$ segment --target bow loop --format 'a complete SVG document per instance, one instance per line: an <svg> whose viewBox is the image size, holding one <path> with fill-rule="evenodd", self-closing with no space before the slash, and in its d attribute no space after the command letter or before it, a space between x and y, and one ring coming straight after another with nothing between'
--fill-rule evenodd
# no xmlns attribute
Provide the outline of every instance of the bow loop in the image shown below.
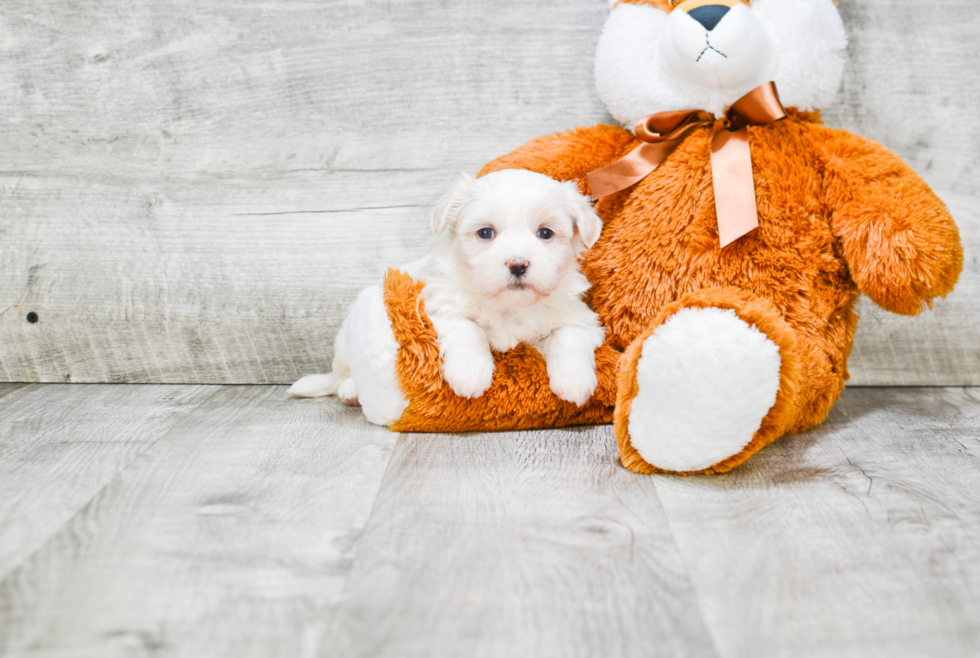
<svg viewBox="0 0 980 658"><path fill-rule="evenodd" d="M712 178L719 229L720 246L724 247L758 226L758 221L750 150L746 127L769 124L786 116L774 83L770 82L756 88L736 101L726 113L724 121L716 121L712 114L699 110L670 111L649 115L638 122L634 131L641 144L619 160L587 174L592 197L596 200L622 190L641 180L663 163L685 138L698 129L711 126L713 130L711 160Z"/></svg>
<svg viewBox="0 0 980 658"><path fill-rule="evenodd" d="M734 129L741 129L750 125L765 125L779 120L787 116L779 98L775 83L770 82L756 88L736 101L729 109L726 116Z"/></svg>
<svg viewBox="0 0 980 658"><path fill-rule="evenodd" d="M644 142L653 143L681 138L691 131L713 121L714 117L709 112L685 110L679 111L664 112L648 116L638 122L634 128L634 132L637 138Z"/></svg>

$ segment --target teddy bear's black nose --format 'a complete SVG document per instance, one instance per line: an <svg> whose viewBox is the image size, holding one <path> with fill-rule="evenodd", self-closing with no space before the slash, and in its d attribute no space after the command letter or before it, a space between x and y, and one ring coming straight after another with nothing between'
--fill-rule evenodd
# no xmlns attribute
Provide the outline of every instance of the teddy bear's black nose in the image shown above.
<svg viewBox="0 0 980 658"><path fill-rule="evenodd" d="M689 11L688 14L702 25L707 31L712 31L731 8L729 6L709 4L698 7Z"/></svg>

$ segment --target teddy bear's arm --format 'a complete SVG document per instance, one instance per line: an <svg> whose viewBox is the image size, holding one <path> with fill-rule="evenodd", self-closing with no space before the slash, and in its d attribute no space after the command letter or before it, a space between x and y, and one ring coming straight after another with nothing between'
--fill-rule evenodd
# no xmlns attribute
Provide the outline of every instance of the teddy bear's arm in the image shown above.
<svg viewBox="0 0 980 658"><path fill-rule="evenodd" d="M496 159L485 165L478 175L482 176L503 169L524 169L543 174L560 181L576 180L582 192L589 195L588 183L585 178L587 173L611 163L631 151L638 144L632 134L618 127L602 124L574 129L566 132L541 137L531 140L509 154Z"/></svg>
<svg viewBox="0 0 980 658"><path fill-rule="evenodd" d="M879 144L844 131L831 131L823 145L826 199L831 212L833 233L840 239L851 274L858 287L878 305L892 312L908 315L916 315L936 297L943 297L952 291L962 269L963 255L957 227L945 206L924 181L902 160Z"/></svg>

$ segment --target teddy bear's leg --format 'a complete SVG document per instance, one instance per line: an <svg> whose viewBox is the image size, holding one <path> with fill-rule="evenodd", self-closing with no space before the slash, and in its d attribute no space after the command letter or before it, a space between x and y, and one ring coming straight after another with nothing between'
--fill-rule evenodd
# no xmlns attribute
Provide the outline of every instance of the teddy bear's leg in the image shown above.
<svg viewBox="0 0 980 658"><path fill-rule="evenodd" d="M666 307L656 322L627 349L620 364L615 430L624 466L639 472L724 472L740 464L755 452L782 435L795 416L794 401L799 372L795 333L771 303L738 288L699 290Z"/></svg>
<svg viewBox="0 0 980 658"><path fill-rule="evenodd" d="M395 340L380 286L370 286L362 291L350 309L344 328L344 342L347 360L353 382L356 386L356 395L365 416L370 422L380 425L390 425L398 421L409 404L403 397L397 383L395 366L399 345Z"/></svg>

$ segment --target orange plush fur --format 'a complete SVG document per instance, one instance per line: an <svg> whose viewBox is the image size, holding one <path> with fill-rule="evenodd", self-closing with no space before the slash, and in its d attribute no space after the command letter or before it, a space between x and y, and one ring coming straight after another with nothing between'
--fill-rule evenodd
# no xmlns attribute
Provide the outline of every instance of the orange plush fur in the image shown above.
<svg viewBox="0 0 980 658"><path fill-rule="evenodd" d="M857 318L853 305L861 290L884 309L911 316L952 290L963 265L957 228L940 200L904 162L877 143L823 125L817 114L789 110L788 118L769 125L748 127L760 227L724 249L720 249L710 170L710 130L703 129L688 137L663 165L634 186L598 201L596 208L605 223L600 240L581 260L592 287L586 298L607 329L607 342L596 353L599 384L593 399L581 410L551 394L543 359L526 345L495 357L497 367L492 387L481 399L456 398L442 380L435 333L424 312L419 285L401 273L389 273L385 285L386 302L400 350L396 369L401 389L411 404L393 429L401 431L504 430L614 421L624 466L642 472L656 472L631 447L627 421L642 340L680 308L729 308L777 344L782 359L780 389L775 403L751 442L740 452L704 472L726 472L784 434L803 430L823 421L843 389ZM528 169L562 180L574 180L588 194L585 174L620 158L639 144L630 132L607 124L539 138L488 164L480 174L506 169Z"/></svg>

